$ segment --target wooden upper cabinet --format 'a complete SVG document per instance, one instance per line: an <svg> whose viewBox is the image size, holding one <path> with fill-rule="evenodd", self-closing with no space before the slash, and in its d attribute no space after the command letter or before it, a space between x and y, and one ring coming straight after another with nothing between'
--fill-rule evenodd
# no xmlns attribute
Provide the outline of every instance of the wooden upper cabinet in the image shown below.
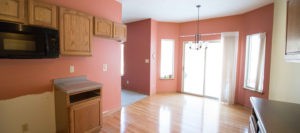
<svg viewBox="0 0 300 133"><path fill-rule="evenodd" d="M300 37L300 20L299 16L300 10L300 1L298 0L288 0L287 7L287 20L286 37L286 42L285 57L286 61L291 62L295 62L300 63L300 45L299 41Z"/></svg>
<svg viewBox="0 0 300 133"><path fill-rule="evenodd" d="M24 0L0 0L0 20L11 21L16 22L23 23L25 22L24 15Z"/></svg>
<svg viewBox="0 0 300 133"><path fill-rule="evenodd" d="M46 27L48 27L52 28L57 29L57 8L55 5L51 5L46 3L41 2L37 0L29 0L28 2L29 20L29 24L34 25Z"/></svg>
<svg viewBox="0 0 300 133"><path fill-rule="evenodd" d="M127 34L127 30L126 25L114 22L110 20L102 18L95 17L94 22L95 27L94 28L94 34L97 36L105 37L107 38L111 38L121 42L125 42L126 40Z"/></svg>
<svg viewBox="0 0 300 133"><path fill-rule="evenodd" d="M114 23L113 38L116 39L117 41L124 42L125 42L127 37L127 30L126 25L114 22L116 23Z"/></svg>
<svg viewBox="0 0 300 133"><path fill-rule="evenodd" d="M113 36L113 21L107 19L95 17L94 20L94 26L95 24L94 30L94 34L98 36L110 38L114 37Z"/></svg>
<svg viewBox="0 0 300 133"><path fill-rule="evenodd" d="M92 42L93 18L93 16L73 10L61 7L59 11L60 11L60 22L59 26L60 30L60 46L61 54L64 55L92 55L92 50L91 46Z"/></svg>

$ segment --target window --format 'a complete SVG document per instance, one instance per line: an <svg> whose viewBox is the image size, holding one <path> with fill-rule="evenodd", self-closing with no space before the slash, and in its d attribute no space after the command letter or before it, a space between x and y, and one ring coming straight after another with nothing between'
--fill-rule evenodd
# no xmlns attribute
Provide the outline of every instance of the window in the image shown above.
<svg viewBox="0 0 300 133"><path fill-rule="evenodd" d="M121 76L125 75L124 74L124 44L121 44L121 68L120 73L121 71Z"/></svg>
<svg viewBox="0 0 300 133"><path fill-rule="evenodd" d="M257 34L247 35L246 46L245 69L244 88L260 92L263 92L264 71L265 61L265 53L266 37L265 33L259 33Z"/></svg>
<svg viewBox="0 0 300 133"><path fill-rule="evenodd" d="M160 78L163 79L173 79L174 77L174 49L175 41L170 39L162 39L161 42L161 53L160 70Z"/></svg>

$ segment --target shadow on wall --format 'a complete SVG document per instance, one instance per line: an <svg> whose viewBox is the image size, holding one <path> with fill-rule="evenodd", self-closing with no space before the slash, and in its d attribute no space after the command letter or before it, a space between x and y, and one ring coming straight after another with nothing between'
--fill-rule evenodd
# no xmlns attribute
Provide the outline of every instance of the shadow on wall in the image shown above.
<svg viewBox="0 0 300 133"><path fill-rule="evenodd" d="M22 96L15 98L7 100L1 100L0 103L0 133L17 133L21 131L23 132L50 133L55 133L55 121L54 98L54 92L44 92L46 93L30 95Z"/></svg>

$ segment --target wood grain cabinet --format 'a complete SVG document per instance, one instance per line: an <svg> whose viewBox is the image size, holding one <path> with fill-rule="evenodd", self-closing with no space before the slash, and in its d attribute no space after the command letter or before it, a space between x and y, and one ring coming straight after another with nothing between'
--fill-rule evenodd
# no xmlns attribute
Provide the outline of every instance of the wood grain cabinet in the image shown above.
<svg viewBox="0 0 300 133"><path fill-rule="evenodd" d="M115 22L114 25L113 34L113 38L118 41L123 42L125 42L127 38L127 29L126 25L118 23Z"/></svg>
<svg viewBox="0 0 300 133"><path fill-rule="evenodd" d="M92 55L92 50L91 46L92 42L93 18L93 16L77 11L61 7L59 10L60 14L59 16L60 18L59 27L60 25L60 46L61 54L64 55Z"/></svg>
<svg viewBox="0 0 300 133"><path fill-rule="evenodd" d="M102 97L101 92L102 84L87 80L85 76L80 77L67 78L57 79L54 80L55 93L56 129L56 133L77 133L98 132L101 130L102 122Z"/></svg>
<svg viewBox="0 0 300 133"><path fill-rule="evenodd" d="M28 0L28 8L29 20L29 24L34 25L46 27L48 27L52 28L57 29L57 7L54 5L49 4L41 2L37 0Z"/></svg>
<svg viewBox="0 0 300 133"><path fill-rule="evenodd" d="M101 109L101 103L100 98L96 98L96 99L91 100L78 104L71 106L70 111L71 131L71 133L83 133L87 131L95 131L99 130L99 125L101 125L101 119L100 121L101 113L100 115Z"/></svg>
<svg viewBox="0 0 300 133"><path fill-rule="evenodd" d="M25 22L24 15L24 0L0 0L0 20L16 22L23 23Z"/></svg>
<svg viewBox="0 0 300 133"><path fill-rule="evenodd" d="M111 38L113 37L113 21L103 18L101 18L95 17L94 20L94 35L102 37Z"/></svg>
<svg viewBox="0 0 300 133"><path fill-rule="evenodd" d="M285 57L286 61L291 62L295 62L300 63L300 45L299 41L300 37L300 29L299 31L300 25L300 16L299 18L300 10L300 1L298 0L288 0L287 7L287 20L286 41Z"/></svg>

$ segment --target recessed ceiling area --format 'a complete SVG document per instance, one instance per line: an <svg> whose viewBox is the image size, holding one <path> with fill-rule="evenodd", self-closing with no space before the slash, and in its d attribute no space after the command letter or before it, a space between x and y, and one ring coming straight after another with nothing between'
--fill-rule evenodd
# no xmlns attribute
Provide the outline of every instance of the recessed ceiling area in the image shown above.
<svg viewBox="0 0 300 133"><path fill-rule="evenodd" d="M201 5L200 12L200 19L204 19L220 17L236 15L245 13L266 5L273 3L273 0L122 0L122 19L124 23L132 22L149 18L156 19L154 20L165 22L183 22L192 21L197 19L197 10L196 5L199 4Z"/></svg>

